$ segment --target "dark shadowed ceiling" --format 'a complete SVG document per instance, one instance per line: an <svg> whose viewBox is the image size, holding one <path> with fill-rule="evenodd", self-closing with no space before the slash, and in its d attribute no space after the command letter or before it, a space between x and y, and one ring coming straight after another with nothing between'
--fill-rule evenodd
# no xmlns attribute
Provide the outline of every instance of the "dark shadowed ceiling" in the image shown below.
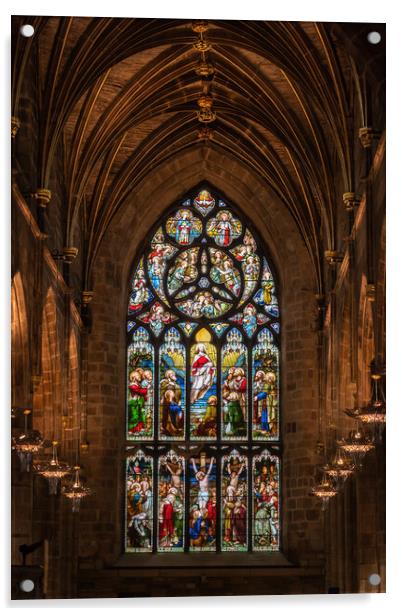
<svg viewBox="0 0 402 616"><path fill-rule="evenodd" d="M216 152L234 157L265 181L291 213L307 247L319 280L323 250L336 248L336 200L340 194L355 190L354 156L355 126L370 126L373 114L366 88L383 90L383 44L372 50L365 39L373 25L246 21L214 21L202 24L185 20L35 17L29 20L36 28L35 36L27 41L16 35L14 54L13 114L17 117L21 85L29 55L34 50L38 68L40 147L38 165L40 186L48 186L59 147L64 147L65 193L67 211L66 246L72 237L84 203L86 208L89 247L98 246L113 217L139 183L153 170L183 152L206 144ZM197 116L202 95L217 119L210 123L200 122ZM197 73L200 61L213 66L213 73L203 77ZM27 20L19 16L14 21L14 29ZM384 32L383 26L377 24L375 29Z"/></svg>

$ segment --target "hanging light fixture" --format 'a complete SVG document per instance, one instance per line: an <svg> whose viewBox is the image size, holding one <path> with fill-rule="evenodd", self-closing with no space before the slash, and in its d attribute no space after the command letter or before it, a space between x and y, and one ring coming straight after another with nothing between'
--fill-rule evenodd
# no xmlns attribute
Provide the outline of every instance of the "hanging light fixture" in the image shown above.
<svg viewBox="0 0 402 616"><path fill-rule="evenodd" d="M33 455L39 453L43 448L48 446L40 432L36 430L28 429L28 418L32 411L29 409L24 409L24 431L19 435L12 438L12 449L17 452L20 462L22 472L28 472L31 470L31 466Z"/></svg>
<svg viewBox="0 0 402 616"><path fill-rule="evenodd" d="M326 472L324 471L323 477L320 483L314 486L311 490L311 494L321 499L322 505L322 510L325 510L330 499L336 496L339 490L333 485L331 481L327 479Z"/></svg>
<svg viewBox="0 0 402 616"><path fill-rule="evenodd" d="M372 399L369 405L361 410L359 418L362 423L367 425L368 424L382 425L386 423L386 408L384 396L380 383L382 377L377 372L371 375L373 383L373 394Z"/></svg>
<svg viewBox="0 0 402 616"><path fill-rule="evenodd" d="M59 483L62 478L72 473L73 470L71 466L64 462L59 462L57 450L58 441L53 440L52 443L52 456L50 461L42 463L35 464L34 467L35 472L48 480L49 488L49 495L56 495L58 490Z"/></svg>
<svg viewBox="0 0 402 616"><path fill-rule="evenodd" d="M367 435L359 430L354 430L350 432L349 438L341 440L337 442L338 446L346 453L350 454L356 467L360 468L363 459L367 452L374 448L374 441Z"/></svg>
<svg viewBox="0 0 402 616"><path fill-rule="evenodd" d="M381 425L386 423L386 407L384 395L380 382L382 378L381 374L373 373L371 376L373 383L373 389L371 401L367 406L351 409L346 409L345 412L348 416L361 422L366 425Z"/></svg>
<svg viewBox="0 0 402 616"><path fill-rule="evenodd" d="M80 466L76 465L74 468L74 480L68 485L64 486L62 492L64 496L72 501L72 510L75 514L75 512L79 512L81 500L89 496L93 493L92 489L83 485L80 476Z"/></svg>
<svg viewBox="0 0 402 616"><path fill-rule="evenodd" d="M355 469L355 466L348 456L343 453L339 447L338 447L335 455L331 463L327 465L322 468L323 472L334 481L337 488L341 488L343 483L352 475Z"/></svg>

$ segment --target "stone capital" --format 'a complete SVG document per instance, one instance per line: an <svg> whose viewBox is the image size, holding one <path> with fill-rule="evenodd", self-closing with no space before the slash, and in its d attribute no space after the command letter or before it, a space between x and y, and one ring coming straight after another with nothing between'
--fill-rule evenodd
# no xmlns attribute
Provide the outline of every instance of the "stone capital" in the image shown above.
<svg viewBox="0 0 402 616"><path fill-rule="evenodd" d="M21 124L20 120L17 117L13 116L11 118L11 135L12 139L15 139L16 135Z"/></svg>
<svg viewBox="0 0 402 616"><path fill-rule="evenodd" d="M333 250L325 250L324 255L325 259L328 264L328 265L332 267L337 265L338 263L342 262L344 256L343 253Z"/></svg>
<svg viewBox="0 0 402 616"><path fill-rule="evenodd" d="M367 284L366 291L366 293L368 301L372 302L376 301L376 289L375 284L369 283L371 284Z"/></svg>
<svg viewBox="0 0 402 616"><path fill-rule="evenodd" d="M366 149L371 148L373 142L374 134L374 129L371 127L361 127L359 130L359 139L361 143L362 147Z"/></svg>
<svg viewBox="0 0 402 616"><path fill-rule="evenodd" d="M345 207L346 211L353 211L355 206L358 206L360 202L355 192L345 192L342 197L343 203Z"/></svg>
<svg viewBox="0 0 402 616"><path fill-rule="evenodd" d="M90 305L88 304L91 303L94 295L94 293L93 291L85 290L82 293L82 302L84 306Z"/></svg>
<svg viewBox="0 0 402 616"><path fill-rule="evenodd" d="M78 254L78 248L74 247L64 247L63 250L63 254L65 263L70 264L74 261Z"/></svg>
<svg viewBox="0 0 402 616"><path fill-rule="evenodd" d="M49 189L43 188L38 188L32 196L37 200L39 206L43 208L46 208L49 203L51 199L51 192Z"/></svg>

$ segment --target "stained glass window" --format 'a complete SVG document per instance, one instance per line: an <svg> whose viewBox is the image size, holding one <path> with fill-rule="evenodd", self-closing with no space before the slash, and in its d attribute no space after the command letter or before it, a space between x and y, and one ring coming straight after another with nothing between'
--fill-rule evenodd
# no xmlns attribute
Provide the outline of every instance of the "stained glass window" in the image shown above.
<svg viewBox="0 0 402 616"><path fill-rule="evenodd" d="M280 431L280 316L276 280L269 255L252 223L228 200L208 186L201 186L169 209L145 242L143 252L134 264L129 284L126 330L127 342L127 366L125 492L125 552L273 552L281 548Z"/></svg>

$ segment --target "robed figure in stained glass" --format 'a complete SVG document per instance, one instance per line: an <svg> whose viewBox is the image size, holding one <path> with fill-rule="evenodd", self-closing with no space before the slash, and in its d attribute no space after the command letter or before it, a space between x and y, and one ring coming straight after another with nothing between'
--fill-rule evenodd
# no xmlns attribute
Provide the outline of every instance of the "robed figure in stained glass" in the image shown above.
<svg viewBox="0 0 402 616"><path fill-rule="evenodd" d="M223 519L223 549L230 550L245 549L247 545L247 494L246 463L244 459L237 456L223 459L223 475L222 479L223 489L222 499Z"/></svg>
<svg viewBox="0 0 402 616"><path fill-rule="evenodd" d="M191 375L192 373L191 403L194 403L201 399L208 390L212 384L216 368L208 355L204 344L201 343L196 346L196 354L192 366Z"/></svg>
<svg viewBox="0 0 402 616"><path fill-rule="evenodd" d="M142 368L138 368L129 372L129 383L128 387L129 391L128 408L129 408L128 427L129 434L134 434L142 431L146 426L146 421L145 408L153 378L151 370L143 370Z"/></svg>
<svg viewBox="0 0 402 616"><path fill-rule="evenodd" d="M255 425L264 433L269 432L268 405L272 408L273 403L272 400L272 395L269 396L267 380L264 371L258 370L255 375L254 384L254 417Z"/></svg>
<svg viewBox="0 0 402 616"><path fill-rule="evenodd" d="M172 369L168 369L160 383L160 398L161 420L161 433L170 436L183 435L184 413L181 404L181 388L177 381L176 372Z"/></svg>
<svg viewBox="0 0 402 616"><path fill-rule="evenodd" d="M254 517L255 521L254 536L253 542L256 549L261 550L268 547L274 548L278 545L279 539L279 497L278 490L279 474L278 459L265 452L260 456L256 456L253 462L253 467Z"/></svg>
<svg viewBox="0 0 402 616"><path fill-rule="evenodd" d="M159 519L158 543L160 551L183 551L183 545L184 496L184 471L183 458L178 456L172 451L166 456L160 458L159 465L159 505L158 509Z"/></svg>
<svg viewBox="0 0 402 616"><path fill-rule="evenodd" d="M146 457L142 451L139 451L136 457L131 457L127 460L126 471L127 518L127 549L131 551L144 552L151 551L152 547L152 520L153 502L152 479L152 458Z"/></svg>
<svg viewBox="0 0 402 616"><path fill-rule="evenodd" d="M190 549L193 551L210 551L215 549L216 535L216 469L215 460L212 456L208 467L205 454L201 454L199 466L194 458L191 458L190 473L190 506L189 527Z"/></svg>
<svg viewBox="0 0 402 616"><path fill-rule="evenodd" d="M193 239L197 238L201 234L202 228L202 222L197 218L187 209L181 209L172 217L167 220L166 228L170 237L174 237L177 243L184 246L192 243Z"/></svg>
<svg viewBox="0 0 402 616"><path fill-rule="evenodd" d="M230 367L228 371L227 377L223 384L222 393L224 416L225 432L227 435L246 436L246 402L247 380L243 368Z"/></svg>

